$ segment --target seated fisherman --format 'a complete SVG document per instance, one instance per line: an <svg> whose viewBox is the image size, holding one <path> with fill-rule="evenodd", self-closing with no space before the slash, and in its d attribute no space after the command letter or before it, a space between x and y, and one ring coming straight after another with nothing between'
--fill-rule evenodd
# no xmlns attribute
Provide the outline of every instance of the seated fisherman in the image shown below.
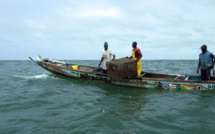
<svg viewBox="0 0 215 134"><path fill-rule="evenodd" d="M99 68L101 64L104 59L103 68L103 73L107 74L107 71L106 62L111 61L111 56L113 56L113 60L115 60L115 53L110 49L108 49L108 44L106 41L104 44L104 49L102 53L102 57L100 63L99 64Z"/></svg>
<svg viewBox="0 0 215 134"><path fill-rule="evenodd" d="M139 48L137 48L137 42L133 42L132 45L133 49L132 52L132 56L129 58L133 58L137 64L137 77L140 77L141 75L141 60L140 59L142 58L142 54Z"/></svg>

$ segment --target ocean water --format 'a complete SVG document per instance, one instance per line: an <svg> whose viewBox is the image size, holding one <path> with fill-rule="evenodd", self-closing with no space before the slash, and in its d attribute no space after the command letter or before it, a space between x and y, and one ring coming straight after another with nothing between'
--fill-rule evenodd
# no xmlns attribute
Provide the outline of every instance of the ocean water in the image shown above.
<svg viewBox="0 0 215 134"><path fill-rule="evenodd" d="M211 134L215 132L215 93L213 90L209 91L195 91L175 90L153 89L145 89L125 87L111 85L89 80L80 80L54 75L38 66L34 62L30 61L0 61L0 134L83 134L93 134L97 133L102 134L173 134L189 134L191 133L200 134L204 133ZM188 74L196 74L198 60L142 60L142 70L152 72ZM93 66L97 66L100 61L67 61L69 62L83 64Z"/></svg>

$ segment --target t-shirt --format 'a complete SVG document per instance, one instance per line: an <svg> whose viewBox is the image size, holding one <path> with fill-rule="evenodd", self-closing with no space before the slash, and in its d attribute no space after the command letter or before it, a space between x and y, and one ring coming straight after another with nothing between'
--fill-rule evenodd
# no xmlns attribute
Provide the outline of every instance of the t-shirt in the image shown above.
<svg viewBox="0 0 215 134"><path fill-rule="evenodd" d="M110 49L105 50L105 48L102 53L102 57L104 58L103 62L104 61L103 65L103 69L106 70L107 70L106 66L106 62L111 61L111 56L115 55L113 51Z"/></svg>
<svg viewBox="0 0 215 134"><path fill-rule="evenodd" d="M201 65L201 69L204 70L209 68L213 63L213 59L214 57L212 53L208 51L205 53L201 53L199 56L200 61Z"/></svg>
<svg viewBox="0 0 215 134"><path fill-rule="evenodd" d="M135 49L132 50L135 52L135 58L142 58L142 54L139 48L137 48Z"/></svg>

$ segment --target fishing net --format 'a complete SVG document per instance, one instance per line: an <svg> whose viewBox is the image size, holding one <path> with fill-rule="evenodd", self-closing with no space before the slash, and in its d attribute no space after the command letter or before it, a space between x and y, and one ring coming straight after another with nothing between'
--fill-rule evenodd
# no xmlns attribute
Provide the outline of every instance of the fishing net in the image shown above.
<svg viewBox="0 0 215 134"><path fill-rule="evenodd" d="M126 58L123 58L119 59L113 60L109 62L107 62L107 76L108 76L116 80L119 80L123 78L128 78L133 76L137 76L137 65L134 61L133 59Z"/></svg>

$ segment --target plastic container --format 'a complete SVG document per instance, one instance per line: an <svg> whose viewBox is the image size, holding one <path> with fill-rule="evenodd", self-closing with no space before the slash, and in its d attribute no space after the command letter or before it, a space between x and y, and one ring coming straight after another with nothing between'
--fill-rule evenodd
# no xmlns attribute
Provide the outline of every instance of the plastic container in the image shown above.
<svg viewBox="0 0 215 134"><path fill-rule="evenodd" d="M77 70L78 70L78 65L74 65L73 64L72 69Z"/></svg>

